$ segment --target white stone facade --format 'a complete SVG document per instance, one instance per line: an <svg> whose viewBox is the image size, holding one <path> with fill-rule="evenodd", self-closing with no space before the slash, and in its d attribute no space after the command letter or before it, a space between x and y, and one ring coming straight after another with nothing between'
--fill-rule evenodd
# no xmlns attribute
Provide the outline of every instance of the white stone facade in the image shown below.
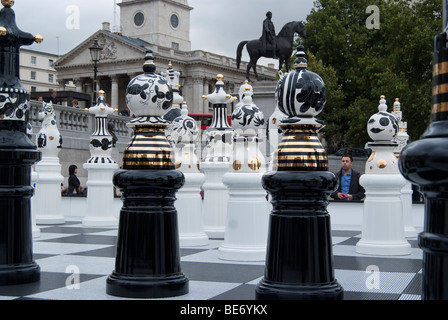
<svg viewBox="0 0 448 320"><path fill-rule="evenodd" d="M236 59L200 50L190 51L189 28L191 8L186 0L125 0L120 3L121 33L111 32L109 23L103 23L103 27L58 60L55 65L60 83L74 83L78 92L89 93L93 92L93 66L88 49L96 37L103 49L98 68L98 90L105 90L106 98L111 107L120 111L125 108L125 93L126 87L130 80L141 73L141 62L147 50L152 50L157 56L156 62L157 70L165 70L171 61L174 70L181 72L182 95L189 105L190 113L195 114L212 114L211 105L206 101L202 101L201 96L212 91L218 73L224 75L225 91L231 93L244 82L247 63L243 63L238 70L236 66ZM275 80L276 72L274 68L259 65L257 69L261 76L270 81ZM135 18L137 12L141 12L142 16ZM232 111L232 105L229 105L229 115ZM178 19L171 20L174 14ZM172 24L178 25L175 29Z"/></svg>

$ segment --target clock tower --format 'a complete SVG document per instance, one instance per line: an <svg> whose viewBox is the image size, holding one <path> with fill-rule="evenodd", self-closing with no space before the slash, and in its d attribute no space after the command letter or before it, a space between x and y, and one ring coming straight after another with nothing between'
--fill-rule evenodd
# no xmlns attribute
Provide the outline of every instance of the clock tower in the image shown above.
<svg viewBox="0 0 448 320"><path fill-rule="evenodd" d="M190 12L193 8L188 5L188 0L121 0L123 2L116 4L120 6L120 22L123 35L140 39L156 45L182 51L191 51L190 32Z"/></svg>

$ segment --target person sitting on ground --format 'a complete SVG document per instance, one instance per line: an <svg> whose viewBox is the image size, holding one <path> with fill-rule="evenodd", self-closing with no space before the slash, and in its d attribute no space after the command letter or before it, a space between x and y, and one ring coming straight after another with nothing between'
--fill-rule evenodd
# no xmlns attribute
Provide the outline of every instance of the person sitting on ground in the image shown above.
<svg viewBox="0 0 448 320"><path fill-rule="evenodd" d="M69 166L69 174L68 185L67 194L70 195L74 193L75 190L77 194L82 194L84 190L83 189L77 176L77 166L73 164Z"/></svg>
<svg viewBox="0 0 448 320"><path fill-rule="evenodd" d="M336 174L339 184L338 188L335 192L331 194L331 198L338 200L362 200L365 196L365 189L360 185L359 180L361 174L357 171L352 168L353 162L353 157L349 154L343 154L341 161L341 167L340 171Z"/></svg>

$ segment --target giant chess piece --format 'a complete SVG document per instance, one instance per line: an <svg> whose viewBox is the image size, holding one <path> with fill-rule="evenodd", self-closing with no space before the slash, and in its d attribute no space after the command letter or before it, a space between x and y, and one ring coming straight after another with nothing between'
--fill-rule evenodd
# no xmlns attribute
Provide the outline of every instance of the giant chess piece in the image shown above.
<svg viewBox="0 0 448 320"><path fill-rule="evenodd" d="M56 114L51 102L47 103L43 102L42 108L38 114L38 118L43 122L40 130L36 135L36 143L38 148L42 153L42 160L34 166L39 178L36 184L34 201L36 224L53 225L61 224L65 223L65 218L62 212L61 185L64 179L61 173L61 166L58 155L62 147L62 137L57 127Z"/></svg>
<svg viewBox="0 0 448 320"><path fill-rule="evenodd" d="M422 283L422 300L448 300L448 246L448 229L447 225L448 209L448 108L448 85L448 54L446 29L448 16L448 5L446 0L443 3L444 22L443 32L435 37L434 42L433 75L433 89L431 122L428 128L420 140L410 143L402 150L399 160L399 169L406 179L419 186L425 202L424 227L423 232L418 235L418 243L423 252Z"/></svg>
<svg viewBox="0 0 448 320"><path fill-rule="evenodd" d="M418 234L413 222L412 201L412 197L413 191L411 181L407 181L401 191L402 211L403 209L404 227L405 237L411 238L417 237ZM397 143L397 147L395 147L394 152L395 155L398 159L402 150L407 144L409 139L409 135L407 133L407 122L403 121L403 118L401 108L401 103L397 97L395 100L392 114L397 118L399 130L397 135L395 137L393 141Z"/></svg>
<svg viewBox="0 0 448 320"><path fill-rule="evenodd" d="M133 136L123 155L123 169L116 172L113 178L114 183L122 193L123 205L120 213L115 268L107 280L106 292L114 296L140 298L158 298L183 295L188 293L188 280L181 270L177 213L174 206L175 194L184 184L184 176L182 172L175 169L172 148L165 135L166 121L162 117L172 106L172 88L164 77L155 74L156 69L152 52L148 50L143 68L144 73L131 80L126 91L126 100L128 108L138 116L127 124L133 128Z"/></svg>
<svg viewBox="0 0 448 320"><path fill-rule="evenodd" d="M196 143L199 133L196 121L192 118L188 116L188 108L186 102L184 102L181 109L182 115L174 119L170 126L170 133L174 151L176 168L184 173L185 179L184 186L178 191L175 206L177 210L179 219L179 237L181 246L203 246L209 244L209 239L204 230L202 212L202 199L200 194L201 188L205 180L205 175L200 170L200 164L197 156Z"/></svg>
<svg viewBox="0 0 448 320"><path fill-rule="evenodd" d="M267 234L270 204L266 198L266 192L263 188L261 182L262 177L266 170L266 162L259 148L263 140L259 134L264 124L264 116L260 109L252 102L251 86L243 85L246 89L241 102L237 106L232 114L232 127L235 131L233 162L230 171L223 176L223 183L228 187L229 193L224 240L218 251L218 257L225 260L244 261L263 261L266 257Z"/></svg>
<svg viewBox="0 0 448 320"><path fill-rule="evenodd" d="M160 74L165 77L170 84L172 88L173 94L173 99L172 108L162 117L167 121L171 123L174 119L181 116L182 114L181 110L184 100L181 95L181 91L180 80L181 72L173 69L172 63L170 60L167 71ZM167 131L171 130L168 126ZM168 138L168 131L167 136Z"/></svg>
<svg viewBox="0 0 448 320"><path fill-rule="evenodd" d="M365 173L361 177L359 181L366 191L366 197L364 201L362 236L356 245L356 251L361 254L380 255L406 255L411 253L411 245L405 240L403 211L401 197L401 191L406 181L401 175L398 168L398 160L393 152L397 145L393 140L398 132L398 122L392 114L388 112L385 97L381 96L380 104L378 108L379 112L373 115L369 120L367 126L368 133L373 142L369 143L372 153L366 164Z"/></svg>
<svg viewBox="0 0 448 320"><path fill-rule="evenodd" d="M331 229L330 217L327 210L329 196L337 187L338 183L335 175L328 170L328 160L324 149L316 133L323 127L323 123L314 117L324 109L326 95L324 82L320 76L307 70L307 63L303 46L299 46L295 63L295 70L285 74L278 82L276 92L279 110L285 115L279 121L284 134L276 153L273 167L277 170L265 173L262 179L263 186L272 196L273 209L270 215L265 273L263 278L256 287L256 299L342 299L343 289L334 277Z"/></svg>
<svg viewBox="0 0 448 320"><path fill-rule="evenodd" d="M96 105L86 110L86 111L95 115L95 130L92 134L90 140L90 150L91 156L83 166L88 172L88 177L86 185L88 187L86 212L82 223L87 226L100 226L105 227L118 225L118 220L113 209L113 205L114 197L112 180L114 172L118 169L118 165L111 157L113 145L113 138L108 129L107 116L117 111L107 105L104 96L104 91L100 90Z"/></svg>
<svg viewBox="0 0 448 320"><path fill-rule="evenodd" d="M224 87L223 76L218 73L215 92L201 97L213 104L213 114L212 123L205 133L207 142L205 149L205 158L201 163L201 169L205 174L206 180L203 185L204 195L203 213L204 221L204 228L209 238L224 238L227 210L227 204L229 196L227 187L222 182L223 175L228 172L233 152L232 144L234 133L227 121L227 104L235 101L235 99L225 92Z"/></svg>
<svg viewBox="0 0 448 320"><path fill-rule="evenodd" d="M31 166L41 160L41 153L26 134L29 116L29 93L21 84L19 74L19 57L20 47L42 41L42 37L23 32L17 26L15 20L15 13L11 7L14 2L2 0L3 7L0 12L0 153L0 285L12 285L33 282L40 280L40 267L33 261L32 235L31 198L33 194L33 189L31 185Z"/></svg>

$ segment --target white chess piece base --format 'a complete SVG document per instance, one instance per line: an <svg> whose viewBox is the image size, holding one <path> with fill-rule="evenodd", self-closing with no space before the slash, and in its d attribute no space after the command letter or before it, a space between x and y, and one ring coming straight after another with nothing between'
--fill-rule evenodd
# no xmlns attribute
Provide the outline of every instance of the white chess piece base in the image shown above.
<svg viewBox="0 0 448 320"><path fill-rule="evenodd" d="M356 251L361 254L378 255L407 255L411 253L411 245L406 241L404 233L404 222L402 208L402 203L400 197L401 193L401 189L405 183L404 179L401 175L395 174L388 174L384 175L380 174L366 174L360 177L360 184L366 189L366 198L364 202L364 211L362 231L362 237L356 246Z"/></svg>
<svg viewBox="0 0 448 320"><path fill-rule="evenodd" d="M58 157L43 157L42 160L35 165L35 170L38 175L38 180L36 184L34 199L35 218L36 224L48 225L61 224L65 224L65 218L62 213L61 202L61 184L63 181L63 177L61 174L61 167Z"/></svg>
<svg viewBox="0 0 448 320"><path fill-rule="evenodd" d="M185 179L185 184L176 194L176 199L175 206L177 211L179 224L179 238L181 246L203 246L208 244L209 240L207 235L204 231L202 215L202 199L200 195L200 188L205 180L204 174L197 172L199 173L184 173Z"/></svg>
<svg viewBox="0 0 448 320"><path fill-rule="evenodd" d="M88 171L88 179L86 185L88 187L87 192L87 201L86 214L82 222L87 226L100 226L104 227L117 226L119 213L113 211L113 201L114 197L113 190L113 185L112 181L114 172L118 169L118 165L115 163L85 163L82 167Z"/></svg>
<svg viewBox="0 0 448 320"><path fill-rule="evenodd" d="M225 236L224 241L218 251L218 257L223 260L246 261L264 261L266 257L266 250L267 240L270 203L266 200L266 192L262 187L261 182L263 173L256 172L250 173L237 173L229 172L224 175L223 182L229 189L229 196Z"/></svg>

